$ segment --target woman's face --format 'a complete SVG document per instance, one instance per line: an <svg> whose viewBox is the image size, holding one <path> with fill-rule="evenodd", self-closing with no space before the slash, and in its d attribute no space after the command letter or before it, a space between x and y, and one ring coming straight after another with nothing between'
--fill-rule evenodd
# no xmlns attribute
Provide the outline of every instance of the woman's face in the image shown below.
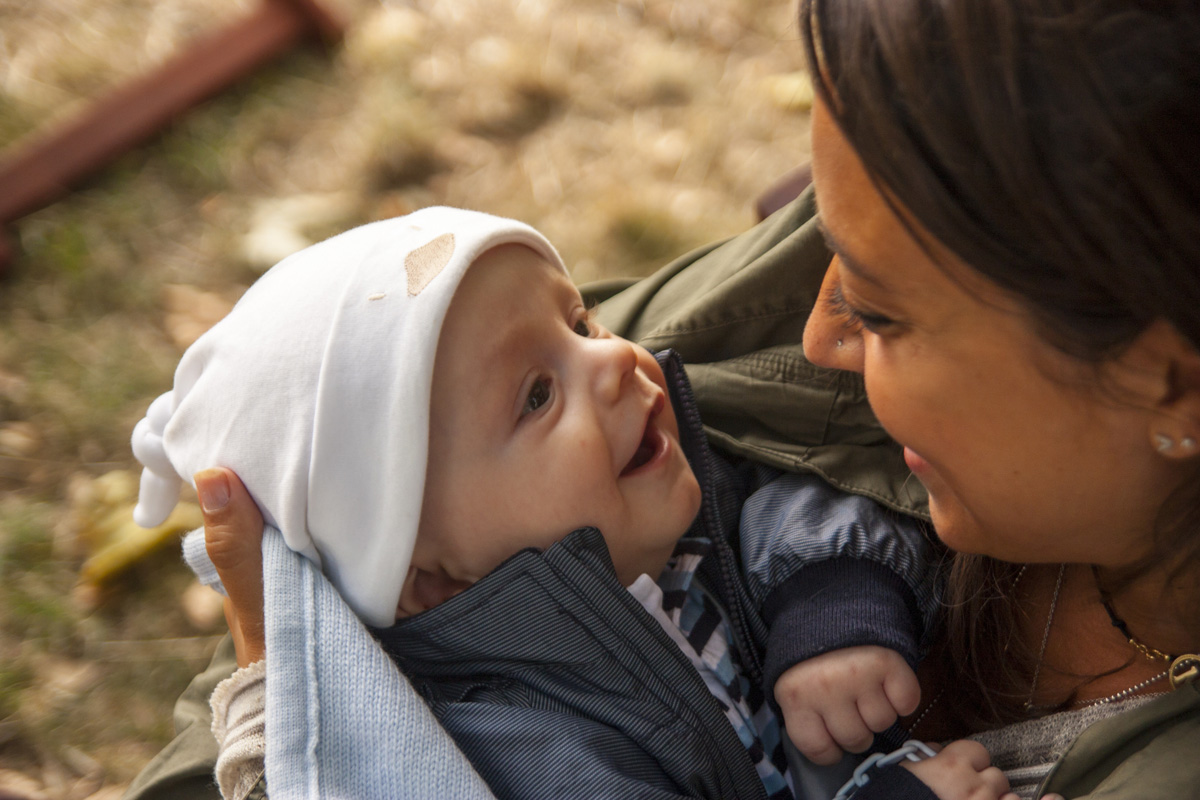
<svg viewBox="0 0 1200 800"><path fill-rule="evenodd" d="M805 353L813 363L862 373L872 408L883 426L905 449L905 461L929 492L931 514L939 536L953 549L1023 562L1084 562L1112 566L1127 563L1145 552L1156 511L1180 479L1177 466L1155 452L1156 407L1168 380L1157 367L1155 325L1120 361L1103 368L1109 392L1099 389L1094 369L1059 352L1039 337L1030 316L1015 300L933 243L941 268L915 240L870 181L858 158L821 104L813 116L813 172L822 224L834 255L804 337Z"/></svg>

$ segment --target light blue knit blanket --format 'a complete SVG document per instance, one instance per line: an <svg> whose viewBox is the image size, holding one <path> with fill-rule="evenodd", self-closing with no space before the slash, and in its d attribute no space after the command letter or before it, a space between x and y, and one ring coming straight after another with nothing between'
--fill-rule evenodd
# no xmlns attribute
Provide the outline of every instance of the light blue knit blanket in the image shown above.
<svg viewBox="0 0 1200 800"><path fill-rule="evenodd" d="M409 683L313 562L289 549L277 529L266 527L263 539L265 612L267 652L266 703L266 779L271 800L298 798L353 798L357 800L408 798L442 798L493 799L491 792ZM184 558L203 583L224 591L204 547L203 529L189 533L184 542Z"/></svg>

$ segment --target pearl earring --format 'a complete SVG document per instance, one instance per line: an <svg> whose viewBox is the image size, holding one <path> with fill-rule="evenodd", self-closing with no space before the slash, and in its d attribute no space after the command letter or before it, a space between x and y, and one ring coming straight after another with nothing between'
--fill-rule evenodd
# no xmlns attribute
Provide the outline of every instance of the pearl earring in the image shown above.
<svg viewBox="0 0 1200 800"><path fill-rule="evenodd" d="M1161 453L1164 453L1172 449L1175 445L1174 440L1165 434L1157 433L1154 435L1156 450Z"/></svg>

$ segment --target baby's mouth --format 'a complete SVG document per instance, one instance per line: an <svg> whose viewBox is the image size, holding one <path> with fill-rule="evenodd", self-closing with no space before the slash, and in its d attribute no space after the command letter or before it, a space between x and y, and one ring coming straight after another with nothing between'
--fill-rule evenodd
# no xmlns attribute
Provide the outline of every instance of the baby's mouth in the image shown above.
<svg viewBox="0 0 1200 800"><path fill-rule="evenodd" d="M649 427L646 433L635 452L633 457L621 472L622 477L626 475L649 462L657 450Z"/></svg>
<svg viewBox="0 0 1200 800"><path fill-rule="evenodd" d="M653 423L661 409L662 402L656 403L647 419L641 440L632 457L620 474L622 478L651 462L660 451L665 447L666 441L663 435Z"/></svg>

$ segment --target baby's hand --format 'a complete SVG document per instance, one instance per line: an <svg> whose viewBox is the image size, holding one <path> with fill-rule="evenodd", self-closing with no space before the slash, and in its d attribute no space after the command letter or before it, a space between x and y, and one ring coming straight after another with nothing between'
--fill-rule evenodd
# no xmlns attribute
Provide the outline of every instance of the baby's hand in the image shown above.
<svg viewBox="0 0 1200 800"><path fill-rule="evenodd" d="M902 766L910 771L933 791L940 800L1018 800L1017 795L1009 792L1009 782L999 768L991 766L989 753L978 741L958 740L947 745L936 755L920 762L902 762Z"/></svg>
<svg viewBox="0 0 1200 800"><path fill-rule="evenodd" d="M798 750L813 763L825 765L836 763L844 750L857 753L868 749L876 733L887 729L901 716L914 713L920 700L920 688L915 674L898 653L880 646L857 646L829 652L796 664L781 675L774 687L775 698L783 713L786 730Z"/></svg>

